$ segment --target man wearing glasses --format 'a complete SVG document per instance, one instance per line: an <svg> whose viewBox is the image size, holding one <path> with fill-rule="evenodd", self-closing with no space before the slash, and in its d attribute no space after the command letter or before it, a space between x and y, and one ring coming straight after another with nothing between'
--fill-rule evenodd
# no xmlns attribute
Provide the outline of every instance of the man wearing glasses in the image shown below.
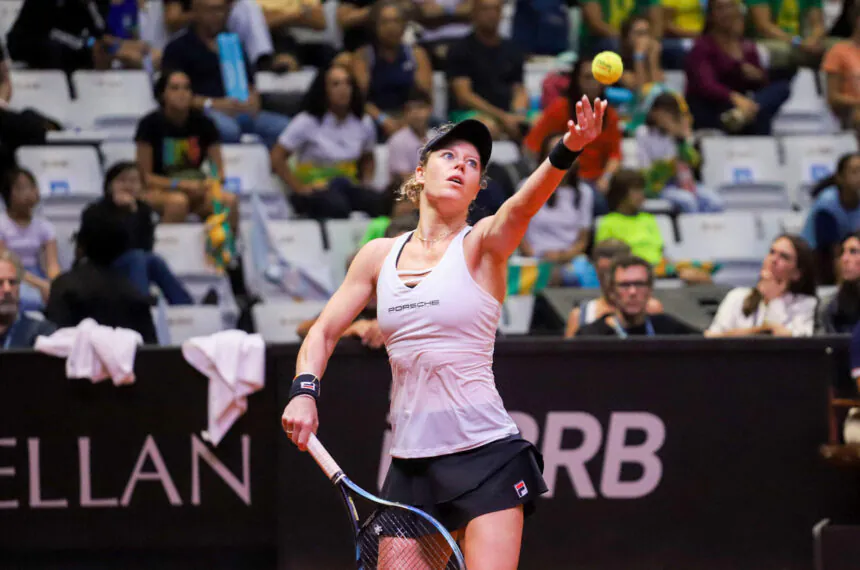
<svg viewBox="0 0 860 570"><path fill-rule="evenodd" d="M680 335L691 334L702 334L700 331L666 314L648 315L647 306L652 293L654 276L651 265L642 258L631 255L624 255L615 258L610 269L608 288L615 310L579 330L576 336L616 336L620 338L631 336Z"/></svg>
<svg viewBox="0 0 860 570"><path fill-rule="evenodd" d="M19 312L20 282L23 270L17 257L8 250L0 250L0 350L32 348L38 335L51 335L57 328L50 322L33 318Z"/></svg>

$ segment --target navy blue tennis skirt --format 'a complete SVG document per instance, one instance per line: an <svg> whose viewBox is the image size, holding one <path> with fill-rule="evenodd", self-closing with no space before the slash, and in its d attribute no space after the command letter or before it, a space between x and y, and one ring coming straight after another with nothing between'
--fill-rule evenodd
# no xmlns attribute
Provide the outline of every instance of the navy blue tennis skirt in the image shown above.
<svg viewBox="0 0 860 570"><path fill-rule="evenodd" d="M548 491L543 478L543 457L532 444L516 434L471 450L431 458L409 459L393 458L382 489L382 498L421 509L439 521L450 531L461 529L471 520L485 514L510 509L522 504L526 517L535 511L535 498Z"/></svg>

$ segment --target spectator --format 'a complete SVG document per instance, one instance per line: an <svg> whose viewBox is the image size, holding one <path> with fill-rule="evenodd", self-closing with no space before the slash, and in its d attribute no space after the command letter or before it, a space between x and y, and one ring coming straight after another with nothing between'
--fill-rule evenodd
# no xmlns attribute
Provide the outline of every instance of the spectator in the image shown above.
<svg viewBox="0 0 860 570"><path fill-rule="evenodd" d="M225 30L228 5L225 0L192 0L192 18L190 26L175 36L165 48L162 63L164 69L182 71L188 76L194 96L192 100L193 108L204 111L215 123L224 141L230 143L239 143L243 134L257 134L269 148L274 145L280 132L286 127L288 119L281 115L260 109L260 97L254 86L254 71L243 49L242 57L248 89L247 101L240 101L226 92L221 70L221 61L216 37Z"/></svg>
<svg viewBox="0 0 860 570"><path fill-rule="evenodd" d="M621 143L622 137L619 127L618 113L611 107L606 107L603 130L597 139L584 148L578 159L578 177L594 188L595 215L605 214L608 210L606 198L610 180L621 165ZM566 131L567 121L575 119L575 105L585 97L592 101L597 97L605 98L603 87L594 78L591 72L592 59L580 59L573 66L567 97L554 100L544 111L533 127L524 141L525 148L534 155L538 154L544 140L552 134Z"/></svg>
<svg viewBox="0 0 860 570"><path fill-rule="evenodd" d="M860 129L860 85L857 80L860 75L860 5L856 5L852 10L852 36L846 40L836 43L827 53L822 62L821 68L827 75L827 97L831 110L839 118L843 128Z"/></svg>
<svg viewBox="0 0 860 570"><path fill-rule="evenodd" d="M420 37L420 42L428 52L434 69L443 70L447 69L447 60L454 44L470 34L477 0L417 0L415 5L416 11L414 17L421 26L423 30Z"/></svg>
<svg viewBox="0 0 860 570"><path fill-rule="evenodd" d="M601 336L616 336L620 338L627 338L632 335L639 336L700 334L702 332L663 313L651 314L649 310L654 280L652 266L640 257L629 255L615 258L609 271L607 288L610 293L612 301L612 310L578 330L576 337Z"/></svg>
<svg viewBox="0 0 860 570"><path fill-rule="evenodd" d="M405 124L398 131L391 136L386 144L388 151L388 162L392 187L398 187L412 175L418 165L420 149L426 142L432 108L430 98L426 92L413 88L407 98L403 120Z"/></svg>
<svg viewBox="0 0 860 570"><path fill-rule="evenodd" d="M15 254L8 250L0 250L0 350L33 348L37 336L52 334L57 328L49 321L34 318L25 314L20 307L19 297L20 287L24 274L24 270Z"/></svg>
<svg viewBox="0 0 860 570"><path fill-rule="evenodd" d="M51 282L60 272L57 241L54 226L45 218L36 214L36 208L40 200L38 186L32 173L24 169L16 168L6 173L0 190L6 210L0 213L0 250L5 249L12 251L21 261L24 271L20 289L20 301L22 310L41 310L48 298Z"/></svg>
<svg viewBox="0 0 860 570"><path fill-rule="evenodd" d="M70 74L74 71L84 69L110 69L115 62L130 67L140 68L149 49L145 43L135 39L120 39L110 34L106 26L112 4L110 0L75 1L61 0L24 0L20 12L7 37L9 52L14 61L26 63L28 67L35 69L58 69Z"/></svg>
<svg viewBox="0 0 860 570"><path fill-rule="evenodd" d="M584 253L590 242L593 218L593 191L588 185L579 182L575 165L567 173L554 192L531 220L520 246L521 253L528 257L539 258L554 265L554 270L550 280L551 285L573 286L577 284L573 267L573 260ZM562 139L562 135L556 135L547 138L544 142L541 153L541 163L546 159L551 149Z"/></svg>
<svg viewBox="0 0 860 570"><path fill-rule="evenodd" d="M516 0L512 27L512 39L515 45L519 46L526 56L548 55L555 56L569 49L569 31L570 23L569 8L577 4L572 0L549 0L538 2L533 2L529 0Z"/></svg>
<svg viewBox="0 0 860 570"><path fill-rule="evenodd" d="M424 49L419 46L406 46L402 40L407 22L399 0L382 0L374 6L371 17L371 24L375 30L374 41L358 50L352 60L352 70L357 83L366 99L365 112L376 122L381 139L386 139L404 125L403 117L410 92L415 88L429 94L432 90L432 70L429 57Z"/></svg>
<svg viewBox="0 0 860 570"><path fill-rule="evenodd" d="M664 92L656 97L652 103L645 122L635 131L640 166L645 171L646 185L646 195L666 199L683 212L718 212L723 210L723 201L716 193L695 183L694 171L701 165L701 157L694 147L689 117L683 114L677 98L673 93Z"/></svg>
<svg viewBox="0 0 860 570"><path fill-rule="evenodd" d="M303 109L283 132L272 152L272 164L275 172L291 190L290 199L297 213L317 218L347 218L352 211L363 211L374 217L390 211L391 193L381 194L369 189L375 169L373 154L376 143L376 131L372 121L364 112L364 103L354 78L346 67L334 63L330 68L319 73L305 96ZM288 164L288 159L295 154L297 159L295 166Z"/></svg>
<svg viewBox="0 0 860 570"><path fill-rule="evenodd" d="M713 0L708 3L704 34L697 40L687 58L687 85L686 98L694 119L693 126L698 129L720 129L736 133L756 135L770 135L772 120L790 95L790 84L788 79L769 80L767 72L761 64L755 44L743 38L744 22L739 5L736 0Z"/></svg>
<svg viewBox="0 0 860 570"><path fill-rule="evenodd" d="M107 240L95 238L78 241L78 258L70 270L61 274L53 282L44 316L61 328L76 326L86 318L91 318L101 325L136 330L147 344L158 344L151 312L151 297L143 294L126 278L111 268L118 255L117 248ZM87 224L100 221L93 217L82 219L81 236L96 236L100 234L99 228L88 228Z"/></svg>
<svg viewBox="0 0 860 570"><path fill-rule="evenodd" d="M447 76L452 93L450 119L455 122L470 118L478 118L487 124L496 139L503 135L514 140L521 139L526 130L529 101L523 82L523 55L513 43L499 35L502 5L501 0L475 0L473 14L474 32L453 44L448 55Z"/></svg>
<svg viewBox="0 0 860 570"><path fill-rule="evenodd" d="M140 120L135 138L137 145L136 158L143 174L147 190L143 198L162 218L164 223L182 223L191 212L204 219L214 211L207 182L200 167L207 158L219 177L223 177L223 162L218 131L212 121L202 112L192 107L191 81L183 71L164 70L156 83L154 92L160 107ZM231 223L235 229L238 218L238 202L233 194L225 194L224 203L231 211Z"/></svg>
<svg viewBox="0 0 860 570"><path fill-rule="evenodd" d="M603 51L611 51L618 52L620 47L620 32L622 24L635 14L645 16L651 21L652 33L655 38L661 38L663 34L663 10L658 0L634 0L622 3L605 0L586 0L581 3L582 13L582 22L580 32L580 54L593 55Z"/></svg>
<svg viewBox="0 0 860 570"><path fill-rule="evenodd" d="M244 0L250 3L255 3L260 6L269 29L278 55L275 60L291 58L295 67L310 66L319 68L327 66L335 54L334 47L326 43L306 42L297 41L293 34L293 30L307 30L324 31L327 26L326 17L320 0L296 0L292 1L274 0Z"/></svg>
<svg viewBox="0 0 860 570"><path fill-rule="evenodd" d="M662 0L661 4L665 11L664 22L665 34L663 45L669 49L681 46L684 41L698 38L703 31L705 22L705 4L697 0Z"/></svg>
<svg viewBox="0 0 860 570"><path fill-rule="evenodd" d="M341 0L337 6L336 18L338 27L343 33L343 46L344 52L351 53L356 51L363 46L371 42L372 38L372 32L370 24L371 18L371 10L376 0ZM404 2L404 7L408 9L409 2Z"/></svg>
<svg viewBox="0 0 860 570"><path fill-rule="evenodd" d="M836 292L821 301L818 305L816 316L816 334L838 334L851 333L860 320L860 232L855 232L843 241L841 254L839 260L840 283Z"/></svg>
<svg viewBox="0 0 860 570"><path fill-rule="evenodd" d="M600 288L600 296L594 299L587 300L574 307L569 313L565 333L565 338L575 337L579 329L613 312L612 293L608 288L610 271L613 259L630 256L630 246L620 240L609 239L597 243L593 249L593 264L583 256L578 259L576 263L580 286L586 288ZM658 314L663 312L663 306L660 301L653 297L648 300L647 309L648 314Z"/></svg>
<svg viewBox="0 0 860 570"><path fill-rule="evenodd" d="M86 250L93 241L104 241L107 247L113 247L111 268L119 274L127 277L142 295L149 295L151 285L156 284L169 304L186 305L193 303L191 296L175 276L162 258L153 252L155 224L155 213L147 203L140 200L143 185L140 171L136 164L131 162L121 162L112 166L105 175L104 197L86 208L82 216L81 230L78 235L78 242L83 244Z"/></svg>
<svg viewBox="0 0 860 570"><path fill-rule="evenodd" d="M834 41L827 38L821 0L747 0L750 16L758 43L766 47L770 55L770 68L775 69L791 69L801 65L817 69L825 51Z"/></svg>
<svg viewBox="0 0 860 570"><path fill-rule="evenodd" d="M624 87L633 92L637 97L641 96L646 85L664 82L664 75L661 65L661 55L662 49L660 41L654 38L651 33L651 25L649 19L642 15L633 15L621 25L621 46L620 53L624 66L624 72L619 82Z"/></svg>
<svg viewBox="0 0 860 570"><path fill-rule="evenodd" d="M664 277L677 277L689 283L710 282L710 274L693 263L674 265L664 258L662 237L654 215L640 210L645 200L645 178L639 171L621 170L613 177L607 197L610 213L602 218L596 229L595 241L600 242L607 239L618 239L630 245L632 254L645 260L657 269L658 275Z"/></svg>
<svg viewBox="0 0 860 570"><path fill-rule="evenodd" d="M838 160L836 174L819 182L812 190L814 201L807 216L801 235L815 252L819 276L822 283L834 283L834 277L832 269L836 251L840 244L852 233L860 229L860 153L851 153L843 156Z"/></svg>
<svg viewBox="0 0 860 570"><path fill-rule="evenodd" d="M812 250L801 237L789 234L783 234L775 239L763 263L759 281L754 288L740 287L731 290L722 301L713 322L704 335L711 337L733 337L755 335L770 335L783 337L812 336L817 302L816 293L814 258Z"/></svg>
<svg viewBox="0 0 860 570"><path fill-rule="evenodd" d="M14 109L9 106L13 93L13 89L10 71L11 63L6 56L7 52L1 38L0 40L0 172L5 172L15 167L15 153L18 147L28 145L37 146L45 144L47 131L59 131L61 126L53 120L30 108L22 109Z"/></svg>

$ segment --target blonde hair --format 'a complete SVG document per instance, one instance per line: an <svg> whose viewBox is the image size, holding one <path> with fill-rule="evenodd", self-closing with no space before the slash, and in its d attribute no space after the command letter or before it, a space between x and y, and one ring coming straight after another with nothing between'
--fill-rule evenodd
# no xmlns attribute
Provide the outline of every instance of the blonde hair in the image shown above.
<svg viewBox="0 0 860 570"><path fill-rule="evenodd" d="M398 200L411 202L417 205L424 186L423 182L418 181L414 171L401 185L396 194L396 199ZM430 141L434 141L438 137L447 133L454 128L455 123L446 123L433 130L425 144L421 146L418 153L419 157L419 167L425 168L429 157L430 151L427 147ZM486 188L488 178L484 171L484 165L482 165L481 180L481 189Z"/></svg>
<svg viewBox="0 0 860 570"><path fill-rule="evenodd" d="M19 258L15 253L8 249L0 249L0 262L4 261L12 264L16 272L16 276L19 281L23 278L24 270Z"/></svg>

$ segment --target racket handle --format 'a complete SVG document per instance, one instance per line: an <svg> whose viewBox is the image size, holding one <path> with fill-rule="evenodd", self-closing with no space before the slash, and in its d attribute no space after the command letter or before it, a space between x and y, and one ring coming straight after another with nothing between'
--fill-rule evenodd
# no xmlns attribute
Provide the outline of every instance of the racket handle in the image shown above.
<svg viewBox="0 0 860 570"><path fill-rule="evenodd" d="M318 439L315 434L311 433L308 442L308 451L329 479L333 480L341 471L340 467Z"/></svg>

